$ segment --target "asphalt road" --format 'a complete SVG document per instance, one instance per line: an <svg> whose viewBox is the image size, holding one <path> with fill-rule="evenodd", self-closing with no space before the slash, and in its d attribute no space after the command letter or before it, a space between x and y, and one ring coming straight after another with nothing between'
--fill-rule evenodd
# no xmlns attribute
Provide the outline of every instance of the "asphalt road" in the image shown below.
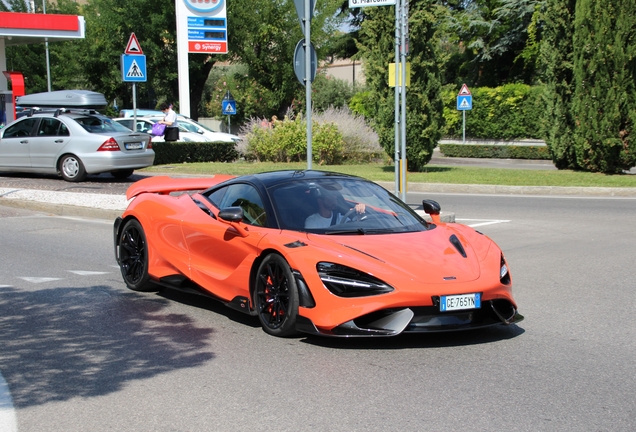
<svg viewBox="0 0 636 432"><path fill-rule="evenodd" d="M168 292L143 294L126 290L114 262L110 221L61 218L13 208L0 208L0 242L3 252L0 266L0 373L7 382L18 431L210 431L298 430L317 431L440 430L490 431L494 430L629 431L636 429L636 328L631 324L636 308L633 270L636 266L635 199L449 195L427 195L455 214L458 221L474 226L500 244L511 264L515 296L526 320L517 325L477 331L368 340L339 340L311 337L279 340L265 334L253 319L209 301ZM7 400L0 400L0 414L8 412ZM409 201L418 202L423 196L409 193Z"/></svg>

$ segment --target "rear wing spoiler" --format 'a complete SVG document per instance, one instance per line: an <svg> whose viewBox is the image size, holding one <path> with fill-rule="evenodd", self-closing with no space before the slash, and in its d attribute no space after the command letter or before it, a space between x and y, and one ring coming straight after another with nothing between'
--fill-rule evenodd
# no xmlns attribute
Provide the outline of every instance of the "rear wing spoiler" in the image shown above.
<svg viewBox="0 0 636 432"><path fill-rule="evenodd" d="M143 179L132 184L127 190L126 194L127 200L144 193L170 194L171 192L188 191L199 191L204 190L228 180L236 177L232 175L221 175L202 178L174 178L167 176L155 176Z"/></svg>

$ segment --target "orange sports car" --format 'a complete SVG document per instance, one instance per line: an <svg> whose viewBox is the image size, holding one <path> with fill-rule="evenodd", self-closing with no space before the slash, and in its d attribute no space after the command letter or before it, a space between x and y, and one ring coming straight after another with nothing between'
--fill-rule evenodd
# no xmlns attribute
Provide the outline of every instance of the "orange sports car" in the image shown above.
<svg viewBox="0 0 636 432"><path fill-rule="evenodd" d="M218 299L230 307L258 317L265 332L277 336L289 336L301 333L339 337L392 336L404 333L448 331L515 323L522 320L512 295L512 283L508 264L501 250L490 238L465 225L440 222L440 205L430 200L423 200L423 209L433 221L428 221L385 189L365 179L336 173L309 170L270 172L238 177L223 175L206 178L187 178L151 177L135 183L127 190L128 208L114 223L115 255L125 282L130 289L144 291L167 287L198 293Z"/></svg>

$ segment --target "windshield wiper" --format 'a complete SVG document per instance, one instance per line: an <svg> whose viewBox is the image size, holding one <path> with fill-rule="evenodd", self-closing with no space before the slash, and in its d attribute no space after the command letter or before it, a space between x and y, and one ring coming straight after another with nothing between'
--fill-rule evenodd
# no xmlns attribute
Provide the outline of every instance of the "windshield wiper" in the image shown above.
<svg viewBox="0 0 636 432"><path fill-rule="evenodd" d="M357 228L353 229L347 229L333 230L329 230L325 231L325 234L330 235L339 235L352 234L365 235L368 231L362 228Z"/></svg>

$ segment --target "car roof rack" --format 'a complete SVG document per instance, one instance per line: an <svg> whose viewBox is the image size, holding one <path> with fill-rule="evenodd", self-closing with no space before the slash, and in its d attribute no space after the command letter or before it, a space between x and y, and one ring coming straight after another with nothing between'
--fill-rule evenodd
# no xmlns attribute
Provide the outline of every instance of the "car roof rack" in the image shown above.
<svg viewBox="0 0 636 432"><path fill-rule="evenodd" d="M16 105L27 107L51 108L100 109L105 108L108 104L104 95L100 93L84 90L62 90L50 92L38 93L16 97Z"/></svg>
<svg viewBox="0 0 636 432"><path fill-rule="evenodd" d="M54 113L54 117L58 117L60 114L67 113L87 114L100 114L100 113L93 109L82 109L62 108L57 108Z"/></svg>
<svg viewBox="0 0 636 432"><path fill-rule="evenodd" d="M54 117L58 117L60 114L67 113L86 114L84 115L95 114L101 114L93 109L83 109L61 108L57 108L47 107L43 108L37 107L31 107L24 110L24 115L31 118L34 114L45 113L54 113Z"/></svg>

